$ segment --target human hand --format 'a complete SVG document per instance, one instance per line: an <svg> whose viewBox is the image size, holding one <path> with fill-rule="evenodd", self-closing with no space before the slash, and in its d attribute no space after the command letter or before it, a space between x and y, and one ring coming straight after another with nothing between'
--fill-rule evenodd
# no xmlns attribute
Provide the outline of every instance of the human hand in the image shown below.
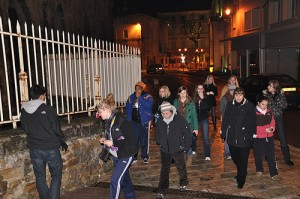
<svg viewBox="0 0 300 199"><path fill-rule="evenodd" d="M194 130L193 132L197 138L198 135L198 130Z"/></svg>
<svg viewBox="0 0 300 199"><path fill-rule="evenodd" d="M107 139L104 138L100 138L99 140L100 144L104 144L104 141Z"/></svg>
<svg viewBox="0 0 300 199"><path fill-rule="evenodd" d="M63 152L64 150L65 152L68 150L68 146L65 141L60 141L60 144Z"/></svg>
<svg viewBox="0 0 300 199"><path fill-rule="evenodd" d="M208 92L212 95L214 95L214 92L212 91Z"/></svg>
<svg viewBox="0 0 300 199"><path fill-rule="evenodd" d="M113 146L113 142L110 140L105 140L104 143L107 147L109 147Z"/></svg>
<svg viewBox="0 0 300 199"><path fill-rule="evenodd" d="M274 127L268 127L270 128L266 128L266 132L269 133L271 133L275 131Z"/></svg>

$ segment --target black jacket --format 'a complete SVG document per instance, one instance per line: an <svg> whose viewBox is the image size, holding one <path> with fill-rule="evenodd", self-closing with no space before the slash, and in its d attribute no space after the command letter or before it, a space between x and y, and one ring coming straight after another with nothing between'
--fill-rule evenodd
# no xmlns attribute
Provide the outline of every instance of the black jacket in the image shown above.
<svg viewBox="0 0 300 199"><path fill-rule="evenodd" d="M111 128L111 134L113 141L113 145L114 147L118 147L118 151L117 152L118 158L128 157L132 156L137 153L138 149L138 140L133 131L132 127L131 122L126 119L121 115L119 114L115 114L115 117L113 125Z"/></svg>
<svg viewBox="0 0 300 199"><path fill-rule="evenodd" d="M21 112L21 126L25 131L27 135L27 147L31 149L39 149L44 150L51 149L55 149L60 147L60 140L64 140L64 136L61 130L58 116L54 109L49 105L47 105L43 102L39 100L31 100L31 101L24 103Z"/></svg>
<svg viewBox="0 0 300 199"><path fill-rule="evenodd" d="M163 117L161 117L157 120L155 131L156 129L156 141L160 146L161 151L172 154L181 151L186 151L190 148L192 141L192 137L191 131L189 125L185 119L181 116L177 114L176 113L172 121L169 124L169 125L165 122L163 121Z"/></svg>
<svg viewBox="0 0 300 199"><path fill-rule="evenodd" d="M152 110L153 114L159 113L160 115L159 106L163 103L161 102L166 101L170 103L171 104L173 104L174 98L173 100L172 96L167 97L169 98L165 98L159 97L156 99L154 105L153 103L153 107Z"/></svg>
<svg viewBox="0 0 300 199"><path fill-rule="evenodd" d="M209 118L209 114L208 114L210 107L211 109L211 104L209 98L208 100L208 96L205 96L203 99L199 100L195 100L196 109L197 113L198 122L200 122L201 121Z"/></svg>
<svg viewBox="0 0 300 199"><path fill-rule="evenodd" d="M225 113L223 117L222 128L222 132L221 137L230 145L238 147L248 147L252 144L253 138L253 134L256 134L256 116L255 109L254 105L250 102L248 100L244 99L242 103L238 105L235 101L229 101L226 106Z"/></svg>
<svg viewBox="0 0 300 199"><path fill-rule="evenodd" d="M209 92L211 91L215 94L213 95L208 95L208 99L210 100L211 106L215 106L217 105L216 100L216 96L218 96L217 86L216 86L213 84L206 84L205 87L205 92Z"/></svg>

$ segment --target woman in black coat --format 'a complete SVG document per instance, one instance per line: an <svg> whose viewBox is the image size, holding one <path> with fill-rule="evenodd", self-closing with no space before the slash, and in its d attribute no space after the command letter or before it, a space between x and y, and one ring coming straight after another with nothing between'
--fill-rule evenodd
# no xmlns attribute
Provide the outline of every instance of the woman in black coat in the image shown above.
<svg viewBox="0 0 300 199"><path fill-rule="evenodd" d="M256 134L256 116L255 109L254 105L245 98L244 99L245 91L241 88L236 88L234 92L234 97L233 101L229 101L226 106L222 126L221 136L223 140L227 141L230 150L231 156L237 168L237 174L236 179L238 184L238 188L243 188L246 179L247 173L248 158L253 139L253 135Z"/></svg>

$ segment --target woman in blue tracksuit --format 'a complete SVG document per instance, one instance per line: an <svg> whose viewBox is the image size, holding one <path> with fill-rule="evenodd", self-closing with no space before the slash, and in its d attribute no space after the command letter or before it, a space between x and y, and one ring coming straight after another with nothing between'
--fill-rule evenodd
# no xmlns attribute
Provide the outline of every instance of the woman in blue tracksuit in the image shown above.
<svg viewBox="0 0 300 199"><path fill-rule="evenodd" d="M132 162L134 154L136 154L138 149L138 141L134 133L130 122L120 115L115 112L115 106L113 97L111 94L104 100L102 100L98 106L98 113L105 122L105 136L99 140L100 143L105 145L105 146L113 156L114 170L111 178L110 187L110 199L119 199L121 189L124 192L126 199L135 199L136 197L135 191L132 184L129 172L129 168Z"/></svg>

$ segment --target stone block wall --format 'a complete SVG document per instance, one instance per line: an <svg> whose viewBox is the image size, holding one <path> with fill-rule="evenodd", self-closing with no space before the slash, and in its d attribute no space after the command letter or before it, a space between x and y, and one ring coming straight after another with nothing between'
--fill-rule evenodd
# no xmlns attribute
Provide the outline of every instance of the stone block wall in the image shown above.
<svg viewBox="0 0 300 199"><path fill-rule="evenodd" d="M89 186L99 181L100 176L104 174L103 163L98 157L98 154L102 151L98 141L103 128L102 122L93 118L88 118L84 119L73 119L71 124L61 121L62 129L65 135L69 147L67 152L61 152L63 160L63 174L61 192L70 191L80 188ZM29 152L26 146L26 134L20 129L15 130L0 131L0 198L7 199L29 199L38 198L38 195L35 184L35 179L29 155ZM47 181L50 182L50 177L48 169L47 172Z"/></svg>

